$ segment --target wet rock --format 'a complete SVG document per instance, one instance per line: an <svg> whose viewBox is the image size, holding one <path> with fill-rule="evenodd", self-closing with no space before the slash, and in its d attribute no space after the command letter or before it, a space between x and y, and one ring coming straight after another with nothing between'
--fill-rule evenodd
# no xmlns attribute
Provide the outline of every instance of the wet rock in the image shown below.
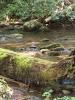
<svg viewBox="0 0 75 100"><path fill-rule="evenodd" d="M66 48L63 48L65 49L61 52L66 55L70 55L71 52L72 51Z"/></svg>
<svg viewBox="0 0 75 100"><path fill-rule="evenodd" d="M28 31L35 31L39 30L39 28L43 25L36 19L34 20L30 20L32 21L25 22L24 27L25 30Z"/></svg>
<svg viewBox="0 0 75 100"><path fill-rule="evenodd" d="M60 51L58 52L63 51L64 51L64 48L62 47L57 47L51 50L56 51Z"/></svg>
<svg viewBox="0 0 75 100"><path fill-rule="evenodd" d="M38 51L38 46L37 48L36 42L32 42L31 46L29 47L30 49L30 51Z"/></svg>
<svg viewBox="0 0 75 100"><path fill-rule="evenodd" d="M9 38L14 38L18 40L19 39L23 39L23 35L21 34L11 34L10 33Z"/></svg>
<svg viewBox="0 0 75 100"><path fill-rule="evenodd" d="M49 46L47 47L50 48L53 49L51 48L61 47L61 44L55 43L53 44L52 44Z"/></svg>
<svg viewBox="0 0 75 100"><path fill-rule="evenodd" d="M21 34L1 34L0 37L0 42L4 43L14 41L18 41L18 42L23 40L23 35Z"/></svg>
<svg viewBox="0 0 75 100"><path fill-rule="evenodd" d="M71 92L68 90L62 90L62 93L65 95L69 95Z"/></svg>
<svg viewBox="0 0 75 100"><path fill-rule="evenodd" d="M62 55L70 55L71 51L70 49L62 47L57 47L50 50L55 51L61 52Z"/></svg>
<svg viewBox="0 0 75 100"><path fill-rule="evenodd" d="M6 42L6 37L2 37L0 41L2 42Z"/></svg>
<svg viewBox="0 0 75 100"><path fill-rule="evenodd" d="M56 51L51 51L47 54L50 56L60 56L60 52Z"/></svg>
<svg viewBox="0 0 75 100"><path fill-rule="evenodd" d="M48 54L49 50L47 49L42 49L39 51L43 54Z"/></svg>
<svg viewBox="0 0 75 100"><path fill-rule="evenodd" d="M41 47L41 49L50 49L51 50L58 47L61 47L61 44L53 43L55 44L51 44Z"/></svg>
<svg viewBox="0 0 75 100"><path fill-rule="evenodd" d="M40 41L42 42L49 42L49 39L47 38L45 38Z"/></svg>

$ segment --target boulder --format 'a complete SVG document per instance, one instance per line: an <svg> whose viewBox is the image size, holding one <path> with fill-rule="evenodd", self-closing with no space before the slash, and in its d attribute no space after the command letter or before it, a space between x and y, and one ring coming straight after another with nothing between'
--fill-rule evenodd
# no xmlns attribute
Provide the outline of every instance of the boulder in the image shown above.
<svg viewBox="0 0 75 100"><path fill-rule="evenodd" d="M35 20L31 20L27 22L24 23L24 29L27 31L35 31L39 30L39 29L42 25L36 18Z"/></svg>

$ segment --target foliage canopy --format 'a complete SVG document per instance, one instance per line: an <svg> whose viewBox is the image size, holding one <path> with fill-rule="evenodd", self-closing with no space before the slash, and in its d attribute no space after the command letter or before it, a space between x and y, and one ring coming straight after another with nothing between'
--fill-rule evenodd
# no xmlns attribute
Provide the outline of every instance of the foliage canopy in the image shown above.
<svg viewBox="0 0 75 100"><path fill-rule="evenodd" d="M19 19L19 18L23 20L30 19L38 18L42 17L41 18L45 17L46 18L50 16L51 16L51 19L54 20L59 20L59 19L67 16L68 17L72 20L74 20L75 18L75 2L72 0L2 0L2 2L0 2L0 18L3 18L8 15L10 18L15 18Z"/></svg>

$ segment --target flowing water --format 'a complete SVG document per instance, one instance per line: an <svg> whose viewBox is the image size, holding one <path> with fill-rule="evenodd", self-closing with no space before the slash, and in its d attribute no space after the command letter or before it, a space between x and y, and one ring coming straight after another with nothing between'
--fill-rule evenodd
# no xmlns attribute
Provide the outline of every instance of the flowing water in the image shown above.
<svg viewBox="0 0 75 100"><path fill-rule="evenodd" d="M1 34L19 34L19 33L23 34L23 38L22 41L18 41L16 40L15 42L15 40L7 42L2 42L0 42L0 47L3 46L1 47L11 48L9 47L16 48L25 47L32 42L39 42L44 39L49 39L50 43L60 43L64 45L66 47L71 47L75 46L75 30L54 30L50 32L39 32L41 33L37 32L33 32L29 33L31 32L26 32L19 30L9 30L11 31L8 30L4 31L6 30L2 30L0 33ZM4 41L5 37L2 37L2 40Z"/></svg>

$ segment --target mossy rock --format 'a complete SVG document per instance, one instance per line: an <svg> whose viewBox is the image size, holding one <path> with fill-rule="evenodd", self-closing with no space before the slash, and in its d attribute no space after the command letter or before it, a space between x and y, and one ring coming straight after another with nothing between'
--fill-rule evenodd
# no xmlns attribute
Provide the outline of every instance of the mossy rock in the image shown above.
<svg viewBox="0 0 75 100"><path fill-rule="evenodd" d="M63 51L64 51L64 47L60 46L62 47L57 47L52 49L52 51L60 51L58 52Z"/></svg>
<svg viewBox="0 0 75 100"><path fill-rule="evenodd" d="M0 48L0 53L1 51L0 55L4 54L3 55L7 54L5 55L7 56L3 56L2 59L1 61L0 59L0 73L3 75L5 75L11 78L15 78L14 79L19 81L26 82L30 81L30 80L34 82L39 81L43 82L41 81L45 80L44 75L43 77L43 72L48 68L54 64L54 62L49 61L34 57L29 56L22 54L14 52L9 50L3 49Z"/></svg>
<svg viewBox="0 0 75 100"><path fill-rule="evenodd" d="M58 47L61 47L61 44L55 43L53 44L49 44L42 47L40 48L43 49L50 49L51 50Z"/></svg>
<svg viewBox="0 0 75 100"><path fill-rule="evenodd" d="M75 66L72 67L72 63L73 57L69 57L63 60L56 64L57 63L48 60L44 60L39 58L29 56L15 52L9 50L3 49L0 48L0 56L1 57L0 60L0 74L2 75L9 76L7 77L12 78L18 81L20 81L26 83L36 83L36 85L39 81L40 84L44 84L46 83L50 84L51 82L52 81L57 80L61 77L65 77L63 76L68 75L70 77L74 77L75 75L74 76L75 70ZM5 56L1 56L1 55L3 55Z"/></svg>
<svg viewBox="0 0 75 100"><path fill-rule="evenodd" d="M51 44L47 46L47 49L53 49L51 48L61 47L61 44L54 43L56 44Z"/></svg>
<svg viewBox="0 0 75 100"><path fill-rule="evenodd" d="M39 30L39 29L42 25L36 18L35 20L31 20L27 22L24 23L24 29L27 31L35 31Z"/></svg>
<svg viewBox="0 0 75 100"><path fill-rule="evenodd" d="M42 42L49 42L49 39L47 38L45 38L40 41Z"/></svg>

